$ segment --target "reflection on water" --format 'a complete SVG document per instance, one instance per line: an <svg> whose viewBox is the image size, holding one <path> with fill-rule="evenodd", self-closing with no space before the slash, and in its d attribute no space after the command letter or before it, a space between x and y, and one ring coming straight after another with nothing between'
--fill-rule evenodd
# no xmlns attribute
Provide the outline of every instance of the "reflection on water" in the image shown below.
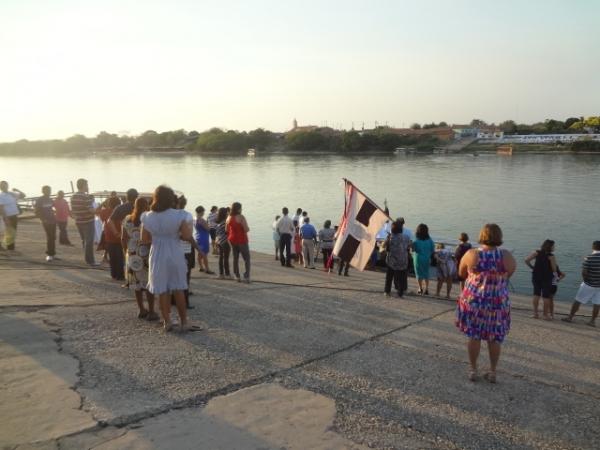
<svg viewBox="0 0 600 450"><path fill-rule="evenodd" d="M305 208L317 226L327 219L337 222L343 210L342 177L348 178L380 205L387 199L392 216L405 216L408 226L414 229L419 222L427 223L435 238L455 238L464 230L475 240L483 222L497 222L504 230L506 247L513 248L520 266L512 283L519 292L530 292L529 271L521 261L546 238L557 240L557 256L561 269L568 274L559 289L559 298L570 300L580 282L580 259L590 251L592 240L600 238L596 196L600 189L600 157L581 155L518 155L506 157L496 155L416 156L377 155L364 157L321 154L312 155L260 155L256 157L192 156L125 156L81 158L0 157L1 177L30 195L38 194L41 184L50 184L54 190L70 190L69 182L81 177L88 178L92 190L125 190L130 187L149 192L158 184L165 183L187 194L190 210L200 204L207 207L241 201L251 229L251 245L254 250L271 251L271 223L282 206Z"/></svg>

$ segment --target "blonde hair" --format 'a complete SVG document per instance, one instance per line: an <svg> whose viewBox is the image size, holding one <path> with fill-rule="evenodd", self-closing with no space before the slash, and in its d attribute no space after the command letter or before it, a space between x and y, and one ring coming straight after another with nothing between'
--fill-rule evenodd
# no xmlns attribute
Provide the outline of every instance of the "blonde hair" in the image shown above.
<svg viewBox="0 0 600 450"><path fill-rule="evenodd" d="M480 231L479 236L479 244L495 247L501 246L503 242L503 236L501 228L497 224L493 223L488 223L483 226Z"/></svg>

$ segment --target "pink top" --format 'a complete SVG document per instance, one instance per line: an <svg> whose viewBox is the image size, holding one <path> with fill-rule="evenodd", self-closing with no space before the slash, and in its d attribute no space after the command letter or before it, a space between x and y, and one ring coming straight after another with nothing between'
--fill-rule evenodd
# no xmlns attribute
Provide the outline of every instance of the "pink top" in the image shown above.
<svg viewBox="0 0 600 450"><path fill-rule="evenodd" d="M67 222L70 215L70 210L68 202L64 198L60 199L56 198L54 201L54 207L56 212L55 214L57 222Z"/></svg>

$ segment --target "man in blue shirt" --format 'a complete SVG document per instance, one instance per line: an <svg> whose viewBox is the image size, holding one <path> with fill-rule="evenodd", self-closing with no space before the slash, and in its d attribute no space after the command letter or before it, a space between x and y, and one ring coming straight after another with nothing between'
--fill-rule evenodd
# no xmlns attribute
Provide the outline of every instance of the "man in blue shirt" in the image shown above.
<svg viewBox="0 0 600 450"><path fill-rule="evenodd" d="M314 262L315 240L316 242L317 232L314 226L310 224L310 220L308 217L304 217L304 223L300 229L300 235L302 239L302 245L304 256L304 268L310 267L311 269L315 269Z"/></svg>

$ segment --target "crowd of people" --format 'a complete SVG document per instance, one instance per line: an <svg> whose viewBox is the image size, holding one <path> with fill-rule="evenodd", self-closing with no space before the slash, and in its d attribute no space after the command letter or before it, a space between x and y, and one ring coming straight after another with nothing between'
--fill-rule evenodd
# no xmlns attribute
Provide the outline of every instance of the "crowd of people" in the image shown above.
<svg viewBox="0 0 600 450"><path fill-rule="evenodd" d="M176 307L180 329L195 332L201 328L188 320L191 272L197 260L200 272L212 275L208 255L218 255L218 278L250 283L249 226L238 201L227 207L212 206L206 219L204 206L195 207L196 217L186 211L187 199L166 186L158 186L150 199L140 195L135 188L129 189L122 200L115 191L100 206L90 194L87 180L79 179L69 205L62 190L53 198L50 186L43 186L35 204L35 212L46 234L46 261L56 260L56 234L60 245L72 246L67 229L68 219L73 217L81 239L86 264L94 267L100 265L95 260L95 251L103 250L113 279L134 290L139 318L154 321L161 319L164 330L169 332L174 326L170 316L172 304ZM391 296L392 283L400 298L407 292L408 273L414 273L418 286L417 295L429 295L430 267L437 271L437 297L446 284L445 296L449 299L455 280L461 284L457 302L456 325L468 338L467 348L470 365L469 380L479 380L478 359L482 340L487 342L491 367L484 377L494 384L501 346L511 326L509 290L509 280L518 266L511 252L501 248L503 241L502 231L497 224L485 224L480 232L477 249L472 246L466 233L460 233L459 243L452 253L443 243L434 244L426 224L418 224L413 235L402 217L387 223L378 234L372 261L385 263L384 295ZM288 208L284 206L272 225L275 259L284 267L292 268L296 264L314 270L318 252L322 254L323 270L332 272L336 263L338 275L348 276L349 263L333 256L337 230L328 219L319 230L313 225L307 212L299 207L291 218ZM542 319L550 321L554 319L554 299L559 281L565 277L554 254L555 241L547 240L523 261L532 271L533 298L532 302L533 318L540 318L540 298L542 305ZM582 282L570 311L563 321L571 322L582 304L591 304L593 308L589 325L594 326L600 311L600 240L592 244L592 253L585 257L582 268ZM7 181L0 183L0 231L4 236L2 251L15 251L19 210L18 201L26 196L18 189L9 190ZM232 255L233 277L228 263ZM240 255L244 265L244 271L240 272ZM154 308L156 298L161 318Z"/></svg>

